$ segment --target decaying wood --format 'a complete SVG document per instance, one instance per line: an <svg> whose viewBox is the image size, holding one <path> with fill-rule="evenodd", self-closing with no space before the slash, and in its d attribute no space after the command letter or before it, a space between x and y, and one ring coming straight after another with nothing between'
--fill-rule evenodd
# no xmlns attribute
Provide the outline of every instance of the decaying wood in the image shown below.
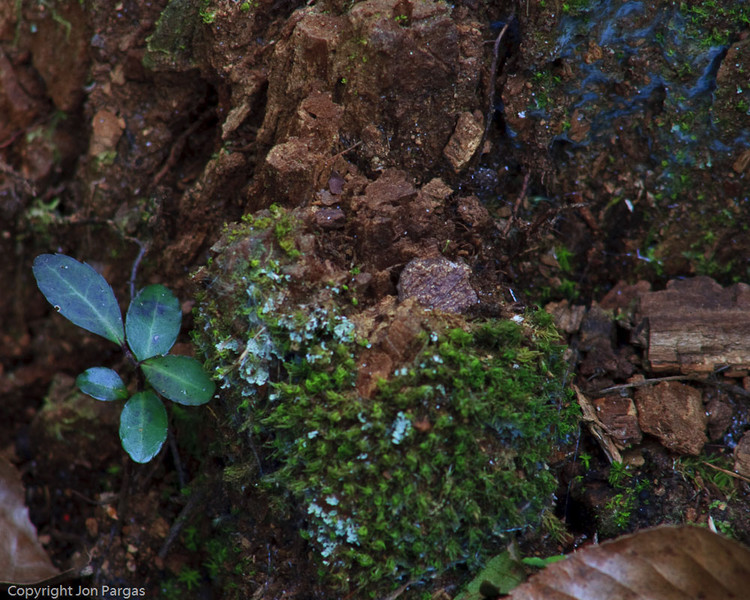
<svg viewBox="0 0 750 600"><path fill-rule="evenodd" d="M685 280L669 282L665 290L641 294L637 316L639 341L647 347L647 358L652 372L676 372L685 374L706 373L712 372L721 367L728 367L731 372L742 372L750 369L750 286L739 283L725 289L709 277L697 277Z"/></svg>
<svg viewBox="0 0 750 600"><path fill-rule="evenodd" d="M577 386L573 385L577 400L582 411L582 420L587 426L592 435L596 438L600 446L606 455L610 463L617 462L622 462L622 456L619 449L614 441L614 437L604 424L599 420L594 405L580 390Z"/></svg>

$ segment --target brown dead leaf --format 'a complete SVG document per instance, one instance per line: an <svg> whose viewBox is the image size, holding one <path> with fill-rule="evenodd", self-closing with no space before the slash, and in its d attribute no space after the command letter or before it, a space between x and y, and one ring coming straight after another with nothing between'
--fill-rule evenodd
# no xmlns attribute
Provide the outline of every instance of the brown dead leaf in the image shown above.
<svg viewBox="0 0 750 600"><path fill-rule="evenodd" d="M561 561L551 565L511 592L511 600L600 600L605 599L632 600L683 600L699 598L703 600L740 600L748 597L750 582L750 550L735 542L703 528L664 526L640 532L582 550Z"/></svg>
<svg viewBox="0 0 750 600"><path fill-rule="evenodd" d="M20 584L35 583L60 574L53 565L37 538L36 529L30 521L25 503L25 494L20 475L13 465L0 457L0 582L5 583Z"/></svg>

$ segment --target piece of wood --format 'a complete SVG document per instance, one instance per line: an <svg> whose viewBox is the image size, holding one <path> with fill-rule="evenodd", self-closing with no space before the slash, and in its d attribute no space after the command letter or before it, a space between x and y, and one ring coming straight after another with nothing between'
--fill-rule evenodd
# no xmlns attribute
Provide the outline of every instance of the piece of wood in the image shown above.
<svg viewBox="0 0 750 600"><path fill-rule="evenodd" d="M647 360L652 372L676 372L685 374L708 373L722 367L727 367L735 373L750 370L750 286L741 283L724 288L709 277L701 276L689 279L669 281L665 290L641 294L636 317L636 337L647 346Z"/></svg>

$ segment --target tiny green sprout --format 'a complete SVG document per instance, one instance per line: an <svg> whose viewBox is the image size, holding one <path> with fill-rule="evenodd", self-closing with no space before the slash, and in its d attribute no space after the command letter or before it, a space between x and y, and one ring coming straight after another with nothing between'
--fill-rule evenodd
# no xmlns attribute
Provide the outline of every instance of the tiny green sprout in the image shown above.
<svg viewBox="0 0 750 600"><path fill-rule="evenodd" d="M591 455L585 452L581 452L580 454L579 452L579 458L584 467L584 469L589 470L592 457Z"/></svg>
<svg viewBox="0 0 750 600"><path fill-rule="evenodd" d="M628 471L628 466L621 462L613 462L610 468L610 472L608 477L608 481L614 488L620 488L624 486L625 482L631 478L631 475Z"/></svg>
<svg viewBox="0 0 750 600"><path fill-rule="evenodd" d="M200 574L197 570L186 567L183 567L178 576L178 581L183 584L187 587L188 591L192 591L194 587L195 588L199 587L201 578Z"/></svg>
<svg viewBox="0 0 750 600"><path fill-rule="evenodd" d="M204 24L212 24L215 22L217 11L209 8L210 0L204 0L203 7L199 10L199 14Z"/></svg>
<svg viewBox="0 0 750 600"><path fill-rule="evenodd" d="M100 401L127 400L121 412L119 434L123 447L133 460L140 463L149 462L160 450L167 436L167 413L160 396L182 405L198 405L207 403L214 394L215 385L198 361L191 357L168 355L178 336L182 316L179 302L170 290L161 285L150 285L140 290L129 306L124 323L114 292L105 279L89 265L62 254L43 254L34 259L33 270L39 289L59 313L75 324L120 346L130 361L142 371L148 386L131 395L118 373L106 367L91 367L77 377L76 383L81 391Z"/></svg>

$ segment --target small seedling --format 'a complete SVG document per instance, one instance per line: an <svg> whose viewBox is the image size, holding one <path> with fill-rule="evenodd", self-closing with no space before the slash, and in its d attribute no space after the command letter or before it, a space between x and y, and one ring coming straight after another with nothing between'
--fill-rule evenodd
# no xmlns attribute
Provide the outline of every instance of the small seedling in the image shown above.
<svg viewBox="0 0 750 600"><path fill-rule="evenodd" d="M127 400L121 413L119 433L123 447L133 460L139 463L149 462L160 450L167 436L167 413L159 395L177 403L192 406L207 403L214 394L215 385L197 360L186 356L168 355L179 333L182 317L179 302L169 289L161 285L150 285L140 290L129 306L124 323L114 292L105 279L90 266L63 254L43 254L34 259L33 270L39 289L59 313L78 326L118 344L130 361L141 370L148 384L131 396L118 373L106 367L92 367L77 376L76 383L82 392L102 401Z"/></svg>

